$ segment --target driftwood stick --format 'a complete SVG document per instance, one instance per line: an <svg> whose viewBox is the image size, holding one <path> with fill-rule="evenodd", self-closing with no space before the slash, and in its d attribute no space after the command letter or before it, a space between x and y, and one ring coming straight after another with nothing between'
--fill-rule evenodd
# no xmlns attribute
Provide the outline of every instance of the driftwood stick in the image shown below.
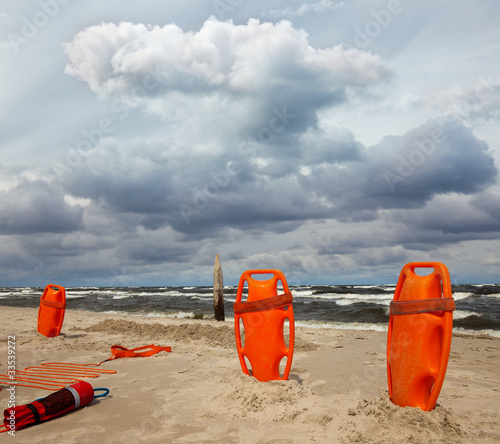
<svg viewBox="0 0 500 444"><path fill-rule="evenodd" d="M223 292L223 275L219 259L217 254L216 256L213 275L214 277L213 291L214 297L214 307L215 319L218 321L224 321L225 319L224 309Z"/></svg>

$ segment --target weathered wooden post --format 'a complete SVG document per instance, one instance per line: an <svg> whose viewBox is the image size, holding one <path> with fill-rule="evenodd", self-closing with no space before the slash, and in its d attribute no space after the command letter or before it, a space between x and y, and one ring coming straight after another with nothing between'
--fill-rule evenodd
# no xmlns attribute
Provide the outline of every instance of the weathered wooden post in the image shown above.
<svg viewBox="0 0 500 444"><path fill-rule="evenodd" d="M218 321L224 321L225 319L224 309L223 292L223 275L219 259L217 254L216 256L213 275L214 279L213 289L214 299L214 307L215 319Z"/></svg>

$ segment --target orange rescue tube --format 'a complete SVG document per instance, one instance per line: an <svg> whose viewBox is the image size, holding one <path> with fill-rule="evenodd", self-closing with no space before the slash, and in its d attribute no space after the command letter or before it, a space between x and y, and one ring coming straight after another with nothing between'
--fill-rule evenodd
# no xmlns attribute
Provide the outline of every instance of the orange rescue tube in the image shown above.
<svg viewBox="0 0 500 444"><path fill-rule="evenodd" d="M293 298L289 290L284 274L278 270L248 270L243 273L240 279L234 306L235 320L235 330L237 350L242 369L245 374L250 374L245 358L249 361L253 375L257 380L265 382L272 380L287 380L291 369L294 346L295 329L293 309ZM269 280L258 280L251 276L260 274L273 274ZM289 338L287 347L284 330L287 319L289 324ZM243 289L246 282L248 286L248 293L247 300L242 302ZM286 357L286 365L282 376L280 373L280 363ZM278 295L278 281L282 283L284 294ZM244 344L242 340L242 333L240 323L244 326Z"/></svg>
<svg viewBox="0 0 500 444"><path fill-rule="evenodd" d="M14 430L19 430L28 426L38 424L60 416L82 407L86 406L92 402L94 398L94 390L89 382L80 381L56 392L44 398L41 398L25 405L15 406L4 411L4 424L7 429Z"/></svg>
<svg viewBox="0 0 500 444"><path fill-rule="evenodd" d="M38 332L48 337L54 337L59 335L61 330L64 318L66 305L66 295L64 287L55 285L47 285L42 297L41 296L38 317Z"/></svg>
<svg viewBox="0 0 500 444"><path fill-rule="evenodd" d="M437 262L408 263L402 269L390 307L387 349L387 365L389 396L393 403L402 407L411 406L426 411L432 410L435 406L445 377L451 345L454 303L449 273L445 265ZM432 268L432 272L424 277L415 273L415 268Z"/></svg>

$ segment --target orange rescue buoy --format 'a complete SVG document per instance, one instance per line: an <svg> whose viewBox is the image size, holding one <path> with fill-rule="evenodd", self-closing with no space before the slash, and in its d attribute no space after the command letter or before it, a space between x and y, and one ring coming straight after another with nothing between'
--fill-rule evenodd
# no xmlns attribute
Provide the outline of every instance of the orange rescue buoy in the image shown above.
<svg viewBox="0 0 500 444"><path fill-rule="evenodd" d="M38 317L38 332L48 337L59 336L64 318L66 304L66 299L65 288L61 286L51 285L47 285L41 298L40 303Z"/></svg>
<svg viewBox="0 0 500 444"><path fill-rule="evenodd" d="M253 375L257 380L265 382L272 380L287 380L291 369L294 346L295 328L292 302L293 298L289 290L284 274L278 270L248 270L243 273L240 279L235 303L233 304L235 316L235 330L237 350L242 369L245 374L250 374L245 358L249 361ZM259 280L252 277L252 275L273 274L269 280ZM246 302L241 302L245 281L248 285L248 294ZM284 330L287 319L289 330L288 346L286 343ZM286 363L283 375L280 375L280 363L286 357ZM278 281L282 283L284 294L278 295ZM242 338L240 321L243 325L244 333L244 344Z"/></svg>
<svg viewBox="0 0 500 444"><path fill-rule="evenodd" d="M425 411L431 411L435 406L445 377L451 344L454 303L449 273L445 265L437 262L407 263L403 268L398 280L393 300L390 305L390 313L387 348L387 365L389 396L393 403L402 407L408 406L417 407ZM432 268L432 272L425 276L416 275L415 268Z"/></svg>

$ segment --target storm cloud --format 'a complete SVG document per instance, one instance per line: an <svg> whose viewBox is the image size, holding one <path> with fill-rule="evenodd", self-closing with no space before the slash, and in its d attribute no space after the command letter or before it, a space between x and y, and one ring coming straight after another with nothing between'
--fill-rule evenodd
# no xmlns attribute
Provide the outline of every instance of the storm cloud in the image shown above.
<svg viewBox="0 0 500 444"><path fill-rule="evenodd" d="M82 228L82 222L83 208L77 205L73 206L67 203L59 187L53 183L42 180L24 180L9 190L0 192L0 233L5 234L50 233L63 233L76 231Z"/></svg>
<svg viewBox="0 0 500 444"><path fill-rule="evenodd" d="M498 169L498 80L488 63L481 68L461 62L474 54L457 29L449 39L429 44L429 32L448 20L443 6L406 4L363 50L352 45L353 29L365 29L376 15L363 5L324 1L275 4L255 3L225 11L227 22L214 18L214 8L208 3L187 20L182 6L148 4L148 9L129 6L102 19L98 3L89 0L84 28L72 15L63 31L49 26L8 61L24 100L14 100L10 90L2 89L11 111L1 110L6 123L3 143L10 153L35 141L41 146L36 160L27 155L2 159L0 187L0 236L3 248L0 257L6 283L44 283L48 276L78 285L209 284L215 255L219 252L226 277L233 283L246 268L281 268L291 283L390 282L406 261L442 260L464 280L494 279L500 228ZM40 51L58 56L47 57L42 76L33 77L33 56ZM497 27L494 22L483 36L492 46ZM443 58L443 54L457 49L463 58ZM474 13L486 20L490 15L478 7ZM465 6L456 6L458 16L468 16ZM415 12L422 18L417 24L409 19ZM388 5L373 6L376 12Z"/></svg>

